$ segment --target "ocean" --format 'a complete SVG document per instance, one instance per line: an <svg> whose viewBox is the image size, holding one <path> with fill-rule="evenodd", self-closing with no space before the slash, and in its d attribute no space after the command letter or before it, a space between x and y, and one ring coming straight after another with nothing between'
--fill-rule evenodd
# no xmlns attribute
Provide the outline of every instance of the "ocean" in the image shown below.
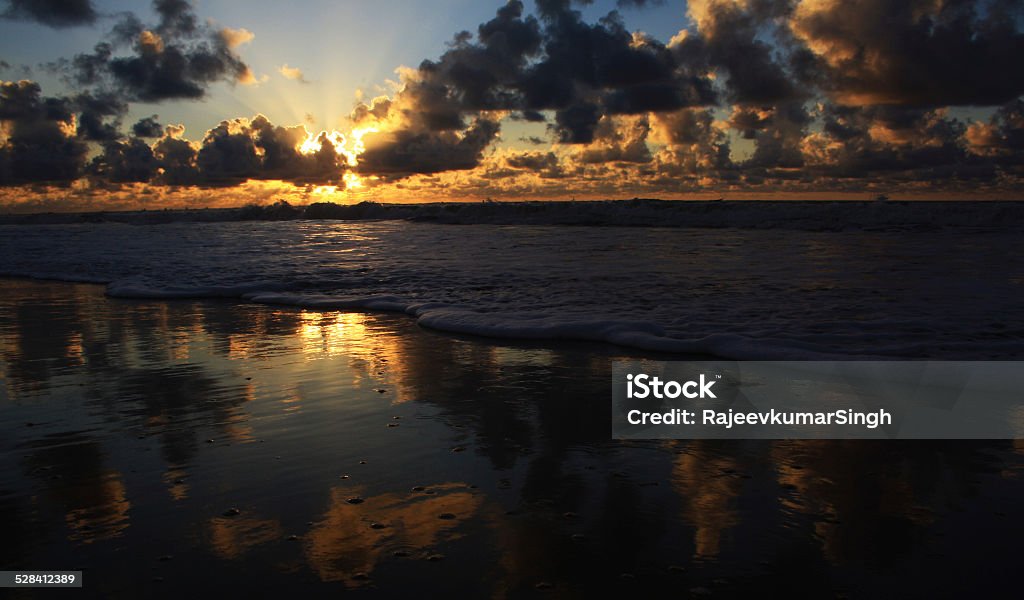
<svg viewBox="0 0 1024 600"><path fill-rule="evenodd" d="M1024 352L1024 232L1015 227L980 230L964 227L857 228L840 231L771 226L735 228L576 226L527 224L447 224L396 220L332 221L278 221L0 225L0 275L104 284L111 298L217 298L327 310L397 311L412 316L423 326L444 331L509 339L601 341L641 350L711 355L732 359L818 359L864 357L991 359L1020 357Z"/></svg>

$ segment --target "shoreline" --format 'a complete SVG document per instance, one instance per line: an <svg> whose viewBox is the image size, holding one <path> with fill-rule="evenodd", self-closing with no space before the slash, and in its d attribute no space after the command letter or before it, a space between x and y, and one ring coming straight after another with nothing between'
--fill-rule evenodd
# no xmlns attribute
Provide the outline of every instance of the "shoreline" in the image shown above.
<svg viewBox="0 0 1024 600"><path fill-rule="evenodd" d="M354 306L345 308L315 307L284 303L258 302L239 297L186 296L169 298L111 296L105 291L110 283L97 281L81 281L13 275L0 275L0 286L6 281L23 281L46 285L89 286L103 289L103 295L107 300L131 303L183 303L204 302L264 307L269 310L286 309L297 312L306 311L320 313L355 313L376 316L389 316L406 321L411 320L418 328L453 339L526 350L534 349L555 350L567 347L602 354L620 353L631 358L645 358L665 360L723 360L714 354L669 352L647 349L606 341L576 338L514 337L491 336L432 327L419 323L417 316L403 310Z"/></svg>
<svg viewBox="0 0 1024 600"><path fill-rule="evenodd" d="M466 308L437 311L437 303L402 303L391 297L345 300L319 296L291 295L286 293L233 291L216 294L190 293L157 294L139 291L112 295L109 289L113 282L1 274L0 280L21 280L60 284L103 286L105 297L116 300L146 302L192 301L196 302L211 301L276 308L289 308L299 311L380 314L390 314L411 319L419 327L445 335L477 340L499 345L535 343L547 348L566 343L616 348L638 358L733 360L897 360L901 357L852 353L830 352L803 346L786 346L734 334L713 334L701 339L682 339L670 337L656 323L571 321L546 324L543 319L509 319L493 321L493 314ZM703 348L725 348L717 353Z"/></svg>

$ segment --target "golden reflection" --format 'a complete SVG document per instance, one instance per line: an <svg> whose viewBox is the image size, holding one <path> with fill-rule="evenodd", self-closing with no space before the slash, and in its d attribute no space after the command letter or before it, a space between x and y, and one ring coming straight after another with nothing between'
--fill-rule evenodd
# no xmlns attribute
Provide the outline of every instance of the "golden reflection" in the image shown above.
<svg viewBox="0 0 1024 600"><path fill-rule="evenodd" d="M305 548L309 565L323 581L340 581L352 586L359 585L360 580L354 577L360 573L370 574L382 559L399 549L414 553L429 553L439 545L462 537L458 530L461 521L478 513L483 502L482 498L469 492L465 484L453 482L432 486L426 491L433 493L415 492L405 495L390 493L369 497L359 504L351 504L347 500L358 493L358 488L332 488L329 509L309 533ZM446 513L456 515L454 519L439 518Z"/></svg>
<svg viewBox="0 0 1024 600"><path fill-rule="evenodd" d="M877 446L868 447L821 440L794 440L777 443L771 452L777 466L778 480L783 489L790 490L783 502L789 509L815 517L814 529L826 559L834 564L875 553L878 537L888 534L891 521L903 520L921 527L935 522L931 510L916 501L910 481L903 476L889 476L877 473L878 465L885 464L885 459L876 452ZM865 495L865 484L869 482L873 493ZM881 526L887 531L878 532Z"/></svg>
<svg viewBox="0 0 1024 600"><path fill-rule="evenodd" d="M302 353L309 359L338 356L347 354L350 347L368 343L368 335L365 324L365 315L358 313L330 312L326 313L303 311L300 316L301 321L299 332L302 343Z"/></svg>
<svg viewBox="0 0 1024 600"><path fill-rule="evenodd" d="M304 359L309 361L327 358L343 357L347 358L352 387L377 386L387 392L386 400L394 404L403 403L417 398L415 382L409 380L412 374L408 372L406 359L411 353L400 345L410 341L403 336L391 335L373 326L373 318L362 312L324 312L302 311L299 318L298 334Z"/></svg>
<svg viewBox="0 0 1024 600"><path fill-rule="evenodd" d="M556 362L556 352L546 349L527 349L506 347L497 345L489 348L490 354L490 363L496 366L527 366L548 367Z"/></svg>
<svg viewBox="0 0 1024 600"><path fill-rule="evenodd" d="M69 358L71 363L79 366L84 364L84 359L83 336L81 332L74 332L69 338L65 353L66 357Z"/></svg>
<svg viewBox="0 0 1024 600"><path fill-rule="evenodd" d="M240 443L252 441L255 437L253 428L249 420L248 414L242 409L232 407L226 419L221 425L221 429L225 437L236 443ZM253 397L250 384L249 389L249 394L243 398L243 402L251 401Z"/></svg>
<svg viewBox="0 0 1024 600"><path fill-rule="evenodd" d="M257 337L250 334L229 334L227 337L227 357L232 360L239 360L249 358L257 352L259 341Z"/></svg>
<svg viewBox="0 0 1024 600"><path fill-rule="evenodd" d="M101 480L87 486L76 486L75 494L69 494L68 498L74 498L79 506L65 512L65 521L70 530L69 540L85 543L111 539L120 536L129 526L129 513L131 505L126 496L125 486L118 474L110 471Z"/></svg>
<svg viewBox="0 0 1024 600"><path fill-rule="evenodd" d="M283 412L287 413L298 412L302 411L302 397L298 389L293 388L287 392L281 400L281 403L284 405Z"/></svg>
<svg viewBox="0 0 1024 600"><path fill-rule="evenodd" d="M733 475L738 469L735 459L717 453L702 442L695 442L688 447L686 453L677 456L673 469L672 486L684 502L683 512L685 521L691 523L696 529L694 536L694 557L700 559L715 558L720 553L723 533L740 522L735 506L741 492L742 480Z"/></svg>
<svg viewBox="0 0 1024 600"><path fill-rule="evenodd" d="M164 472L162 478L162 482L167 486L168 492L173 500L180 501L187 499L190 488L186 479L187 473L184 469L178 468L171 468Z"/></svg>
<svg viewBox="0 0 1024 600"><path fill-rule="evenodd" d="M221 558L228 559L238 558L253 547L281 538L282 534L282 527L278 521L270 519L260 519L252 517L237 516L233 517L215 517L208 522L210 543L215 554Z"/></svg>
<svg viewBox="0 0 1024 600"><path fill-rule="evenodd" d="M181 361L187 361L190 357L190 341L195 334L194 332L180 331L168 331L167 335L169 350L172 360Z"/></svg>

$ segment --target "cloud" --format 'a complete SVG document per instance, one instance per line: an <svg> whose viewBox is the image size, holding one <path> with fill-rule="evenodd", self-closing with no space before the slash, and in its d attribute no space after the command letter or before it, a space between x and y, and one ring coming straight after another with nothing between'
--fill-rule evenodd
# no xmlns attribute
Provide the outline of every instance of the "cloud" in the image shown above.
<svg viewBox="0 0 1024 600"><path fill-rule="evenodd" d="M121 137L120 129L121 118L128 110L128 104L115 94L101 92L96 94L83 93L73 98L73 106L78 112L78 119L77 134L82 140L102 142L115 140Z"/></svg>
<svg viewBox="0 0 1024 600"><path fill-rule="evenodd" d="M1024 93L1024 70L1020 69L1019 60L1024 53L1024 35L1019 30L1023 8L1019 2L990 1L974 2L953 2L861 0L857 2L800 2L789 18L789 26L802 51L803 79L845 104L894 104L928 107L956 105L992 105L1007 102Z"/></svg>
<svg viewBox="0 0 1024 600"><path fill-rule="evenodd" d="M247 182L288 182L305 189L338 184L358 173L375 193L509 194L624 195L744 190L841 192L899 188L911 190L1024 190L1024 76L1016 63L1024 53L1022 4L1014 0L852 0L690 0L679 20L684 27L666 43L627 27L618 11L587 21L578 9L591 1L539 0L532 15L520 0L509 0L474 29L454 33L441 55L403 68L387 95L357 102L350 116L352 131L343 149L337 134L310 137L303 126L275 125L264 117L225 118L197 141L187 141L180 126L161 127L154 115L137 121L126 136L121 130L130 103L203 99L216 83L252 83L257 80L238 52L253 36L249 30L222 28L199 18L185 0L156 0L153 24L126 13L94 49L56 65L77 90L64 97L44 97L33 82L6 83L0 126L4 185L47 180L64 184L81 175L96 184L228 187ZM534 150L516 152L501 146L502 124ZM304 83L302 70L281 63L280 75ZM634 10L658 3L647 0L619 0L617 7ZM35 155L51 162L48 168L18 169ZM957 118L956 106L973 106L969 122Z"/></svg>
<svg viewBox="0 0 1024 600"><path fill-rule="evenodd" d="M223 28L218 31L220 36L227 47L233 49L250 42L254 39L255 34L244 28L235 29L227 28Z"/></svg>
<svg viewBox="0 0 1024 600"><path fill-rule="evenodd" d="M193 143L183 139L184 128L180 126L168 126L163 137L153 145L153 153L158 162L158 172L153 174L156 182L171 185L232 186L251 180L278 180L291 182L297 185L316 184L343 185L342 176L347 167L347 156L323 133L318 139L316 149L310 153L303 153L298 149L309 136L303 126L285 127L275 125L261 114L250 119L240 118L224 121L208 131L201 142Z"/></svg>
<svg viewBox="0 0 1024 600"><path fill-rule="evenodd" d="M41 96L41 88L36 82L24 81L0 83L0 185L15 185L39 182L68 183L79 177L86 158L87 145L77 137L72 102L65 98L46 98Z"/></svg>
<svg viewBox="0 0 1024 600"><path fill-rule="evenodd" d="M972 123L966 130L966 139L970 150L975 154L994 157L1001 162L1007 162L1019 167L1024 164L1024 100L1019 98L997 109L987 123L981 122Z"/></svg>
<svg viewBox="0 0 1024 600"><path fill-rule="evenodd" d="M196 165L197 145L182 138L185 130L184 125L167 125L163 136L153 146L154 156L159 160L160 166L159 171L154 178L154 182L166 185L177 186L196 185L201 182Z"/></svg>
<svg viewBox="0 0 1024 600"><path fill-rule="evenodd" d="M787 15L790 2L766 0L691 0L688 4L688 14L697 26L697 35L684 36L674 48L678 55L688 57L696 63L719 69L726 78L725 87L730 100L735 103L748 104L770 104L795 100L806 96L806 91L796 86L784 63L779 60L775 49L763 39L766 32L774 29L776 23Z"/></svg>
<svg viewBox="0 0 1024 600"><path fill-rule="evenodd" d="M46 183L68 183L85 176L107 183L150 183L163 185L219 187L235 185L251 180L278 180L300 185L344 185L343 176L348 168L348 157L333 138L323 132L307 153L299 148L307 144L308 133L304 126L285 127L275 125L263 116L225 120L207 132L200 143L185 140L183 125L168 125L161 131L155 115L141 119L132 128L132 137L121 136L114 124L102 120L104 116L121 116L124 108L108 97L83 94L73 98L44 98L37 82L22 81L0 83L0 186ZM102 151L87 163L89 141L100 143ZM449 153L468 152L474 142L468 138ZM144 141L145 137L158 138L151 146Z"/></svg>
<svg viewBox="0 0 1024 600"><path fill-rule="evenodd" d="M580 150L576 157L580 162L593 164L610 163L647 163L653 159L646 141L651 127L647 117L616 117L604 116L596 127L594 143Z"/></svg>
<svg viewBox="0 0 1024 600"><path fill-rule="evenodd" d="M158 115L153 115L149 117L143 117L132 126L132 133L135 137L150 138L160 138L163 132L163 127L158 121Z"/></svg>
<svg viewBox="0 0 1024 600"><path fill-rule="evenodd" d="M287 64L283 64L277 71L285 78L303 83L308 83L302 70L296 67L291 67Z"/></svg>
<svg viewBox="0 0 1024 600"><path fill-rule="evenodd" d="M148 182L153 178L160 166L160 162L155 156L151 147L139 138L131 138L124 141L114 141L104 144L104 153L93 160L90 166L91 172L113 183Z"/></svg>
<svg viewBox="0 0 1024 600"><path fill-rule="evenodd" d="M79 86L96 87L120 94L126 102L157 102L179 99L199 99L204 97L210 85L219 81L248 84L256 81L251 69L236 52L238 46L252 39L253 34L245 29L215 29L207 24L201 24L188 2L181 0L154 0L153 6L160 18L159 22L148 26L142 24L134 14L127 14L116 24L108 39L96 45L92 52L79 54L69 60L58 61L53 68L64 73L71 84ZM128 48L128 54L119 53L124 46Z"/></svg>
<svg viewBox="0 0 1024 600"><path fill-rule="evenodd" d="M366 135L366 151L360 156L359 169L362 173L400 177L412 174L428 174L450 171L471 169L479 165L484 149L496 138L499 128L497 121L479 118L463 132L445 131L425 131L415 132L407 129L384 133Z"/></svg>
<svg viewBox="0 0 1024 600"><path fill-rule="evenodd" d="M6 0L0 4L1 14L6 19L34 21L51 27L58 28L93 24L96 20L98 15L91 0Z"/></svg>
<svg viewBox="0 0 1024 600"><path fill-rule="evenodd" d="M808 172L822 178L881 181L888 178L895 182L916 180L933 182L954 179L968 180L995 177L994 164L974 158L964 149L966 128L963 123L949 117L945 109L922 109L892 106L853 107L842 105L825 105L822 110L824 124L821 132L809 134L802 142L802 151Z"/></svg>

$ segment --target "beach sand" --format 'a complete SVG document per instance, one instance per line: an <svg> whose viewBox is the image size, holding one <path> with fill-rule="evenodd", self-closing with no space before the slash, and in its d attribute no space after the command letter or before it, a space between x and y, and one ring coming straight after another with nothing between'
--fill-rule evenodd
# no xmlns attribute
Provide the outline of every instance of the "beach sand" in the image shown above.
<svg viewBox="0 0 1024 600"><path fill-rule="evenodd" d="M0 286L0 569L83 569L86 597L186 597L196 594L334 596L349 589L384 597L514 597L528 595L587 597L602 592L691 596L781 593L855 597L979 595L1015 584L1020 565L1018 532L1024 530L1024 444L1011 442L617 442L610 439L611 361L638 353L612 346L584 344L510 344L425 331L404 315L309 310L215 301L132 301L106 298L101 286L8 279Z"/></svg>

